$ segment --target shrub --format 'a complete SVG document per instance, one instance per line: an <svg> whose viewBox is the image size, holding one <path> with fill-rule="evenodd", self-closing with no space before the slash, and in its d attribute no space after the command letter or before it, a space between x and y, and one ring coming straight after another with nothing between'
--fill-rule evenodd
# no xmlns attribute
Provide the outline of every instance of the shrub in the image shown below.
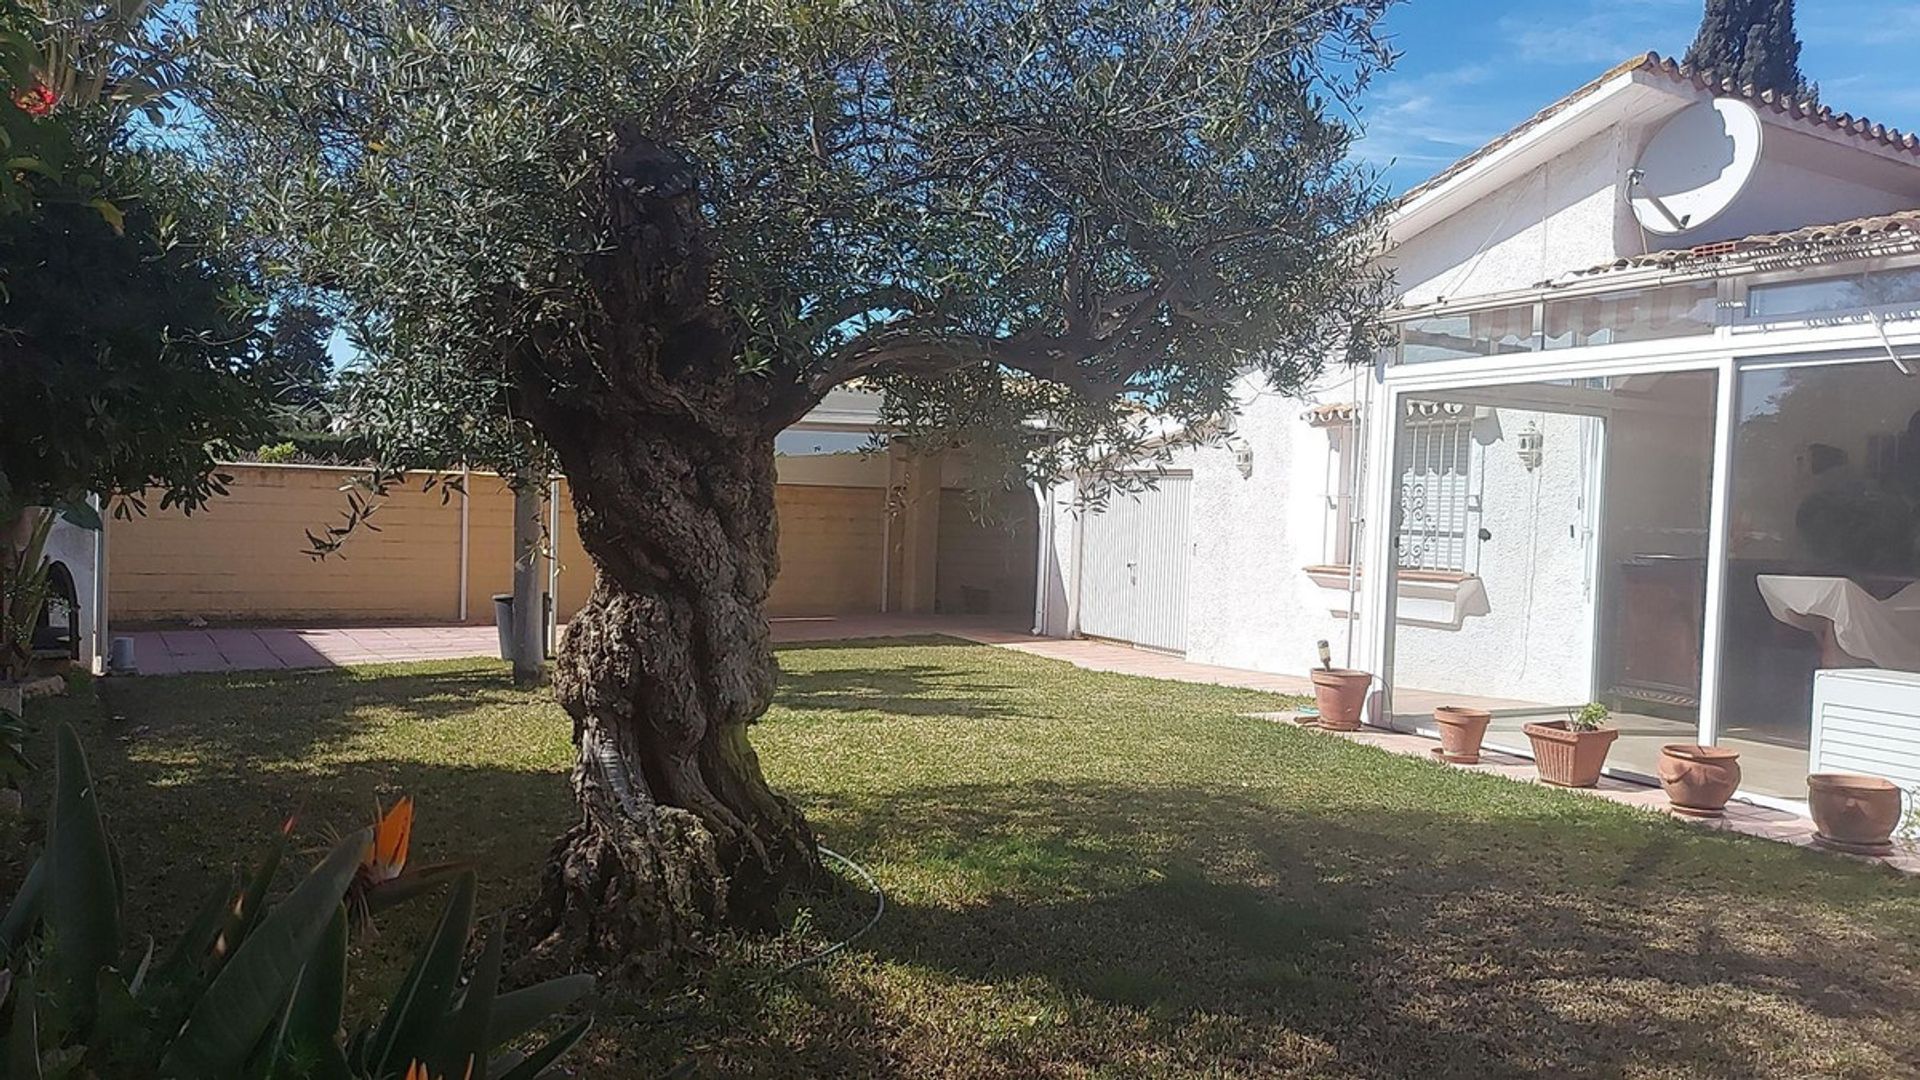
<svg viewBox="0 0 1920 1080"><path fill-rule="evenodd" d="M289 820L243 885L230 876L215 882L183 935L158 959L151 945L134 966L123 965L119 865L77 734L64 724L57 736L53 800L44 853L34 863L0 926L0 1024L9 1076L210 1078L353 1080L459 1077L529 1080L541 1076L583 1035L590 1020L579 1021L529 1054L504 1050L589 993L591 977L573 976L501 992L502 934L493 928L464 988L459 977L475 917L476 876L467 867L445 865L400 873L412 809L345 837L277 903L266 902L293 831ZM454 887L435 929L378 1019L344 1036L350 908L369 913L424 893L451 879Z"/></svg>

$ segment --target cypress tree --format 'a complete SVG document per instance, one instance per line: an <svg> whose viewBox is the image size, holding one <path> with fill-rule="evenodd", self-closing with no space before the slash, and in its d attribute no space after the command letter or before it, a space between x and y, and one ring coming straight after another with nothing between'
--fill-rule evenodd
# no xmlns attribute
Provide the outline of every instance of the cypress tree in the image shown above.
<svg viewBox="0 0 1920 1080"><path fill-rule="evenodd" d="M1697 70L1731 73L1737 70L1745 50L1751 0L1706 0L1705 10L1696 38L1684 56L1683 62Z"/></svg>
<svg viewBox="0 0 1920 1080"><path fill-rule="evenodd" d="M1748 29L1740 80L1762 90L1771 90L1791 96L1803 96L1809 88L1798 67L1801 45L1794 27L1794 0L1756 0L1755 17Z"/></svg>
<svg viewBox="0 0 1920 1080"><path fill-rule="evenodd" d="M1699 70L1733 80L1734 85L1796 97L1811 96L1812 90L1798 68L1801 46L1794 24L1794 0L1707 0L1699 32L1684 57L1684 62Z"/></svg>

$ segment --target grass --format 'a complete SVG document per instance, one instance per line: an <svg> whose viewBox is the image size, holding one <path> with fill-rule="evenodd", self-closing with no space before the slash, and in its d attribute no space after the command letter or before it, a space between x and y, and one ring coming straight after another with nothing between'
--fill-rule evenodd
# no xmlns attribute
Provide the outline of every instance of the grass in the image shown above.
<svg viewBox="0 0 1920 1080"><path fill-rule="evenodd" d="M828 964L777 976L782 963L861 924L872 901L852 886L797 902L783 940L723 943L713 964L679 985L607 993L579 1075L649 1078L691 1055L707 1076L1098 1077L1890 1076L1920 1073L1920 909L1913 886L1881 869L1765 842L1706 832L1589 798L1468 774L1245 717L1278 706L1270 695L1093 673L1003 650L929 639L785 648L780 701L755 736L771 780L805 807L825 843L869 866L888 892L889 912L874 932ZM125 855L135 927L166 939L203 888L199 868L225 866L256 846L292 805L311 823L343 829L369 818L374 800L411 791L421 803L416 858L471 856L483 861L483 900L504 909L527 900L548 843L570 820L568 723L546 696L509 690L497 664L479 662L107 683L104 702L76 699L41 712L80 721ZM384 989L431 912L402 912L360 949L363 988Z"/></svg>

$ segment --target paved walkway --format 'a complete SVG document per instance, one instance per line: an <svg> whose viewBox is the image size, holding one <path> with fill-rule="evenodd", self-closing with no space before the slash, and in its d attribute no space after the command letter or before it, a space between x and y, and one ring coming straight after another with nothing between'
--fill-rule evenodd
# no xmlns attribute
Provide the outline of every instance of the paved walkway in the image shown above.
<svg viewBox="0 0 1920 1080"><path fill-rule="evenodd" d="M131 634L142 675L377 664L496 655L498 638L490 625L447 627L377 627L324 629L232 628L148 631ZM858 615L772 620L774 639L781 643L944 635L1067 662L1089 670L1292 694L1311 694L1307 678L1193 663L1178 657L1099 641L1038 638L1007 622L949 617ZM1802 816L1736 801L1721 820L1679 819L1707 828L1723 829L1805 847L1813 846L1813 824ZM1586 794L1660 813L1668 812L1664 794L1657 788L1608 776ZM1369 728L1336 736L1391 752L1430 760L1435 741L1422 736ZM1538 782L1530 759L1489 752L1477 766L1456 766L1524 782ZM1903 843L1892 856L1877 860L1907 874L1920 873L1920 852ZM1294 713L1259 714L1276 722L1294 722Z"/></svg>
<svg viewBox="0 0 1920 1080"><path fill-rule="evenodd" d="M1604 775L1599 785L1591 789L1565 789L1631 806L1705 828L1724 830L1815 849L1813 821L1796 814L1739 801L1730 802L1722 819L1704 819L1672 814L1662 789ZM1339 737L1402 755L1432 760L1437 741L1423 736L1366 727L1359 732L1320 732L1330 737ZM1522 756L1484 751L1480 764L1443 766L1496 775L1520 782L1540 784L1532 761ZM1896 841L1894 854L1864 861L1880 862L1906 875L1920 874L1920 851L1909 841ZM1275 722L1297 722L1295 714L1286 712L1259 715ZM1843 854L1844 858L1866 858Z"/></svg>
<svg viewBox="0 0 1920 1080"><path fill-rule="evenodd" d="M314 668L497 656L497 631L490 625L473 626L378 626L323 628L287 628L211 627L136 631L123 635L133 639L139 674L150 675ZM966 618L860 615L843 617L779 618L772 620L775 641L794 642L943 634L991 644L1034 641L1025 631L1002 622Z"/></svg>

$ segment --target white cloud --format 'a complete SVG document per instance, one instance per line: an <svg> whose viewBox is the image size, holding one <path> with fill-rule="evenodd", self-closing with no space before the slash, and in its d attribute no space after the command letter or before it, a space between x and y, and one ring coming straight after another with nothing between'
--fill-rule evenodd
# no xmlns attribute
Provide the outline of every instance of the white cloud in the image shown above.
<svg viewBox="0 0 1920 1080"><path fill-rule="evenodd" d="M1568 4L1550 13L1507 14L1496 22L1500 37L1523 62L1542 64L1582 64L1606 67L1649 51L1678 54L1691 42L1701 11L1699 0L1618 0L1609 4L1589 0L1582 4Z"/></svg>
<svg viewBox="0 0 1920 1080"><path fill-rule="evenodd" d="M1490 140L1503 129L1497 120L1491 119L1473 89L1487 84L1497 71L1491 64L1473 64L1402 78L1388 78L1378 86L1363 116L1367 134L1358 148L1359 157L1376 167L1448 164Z"/></svg>

